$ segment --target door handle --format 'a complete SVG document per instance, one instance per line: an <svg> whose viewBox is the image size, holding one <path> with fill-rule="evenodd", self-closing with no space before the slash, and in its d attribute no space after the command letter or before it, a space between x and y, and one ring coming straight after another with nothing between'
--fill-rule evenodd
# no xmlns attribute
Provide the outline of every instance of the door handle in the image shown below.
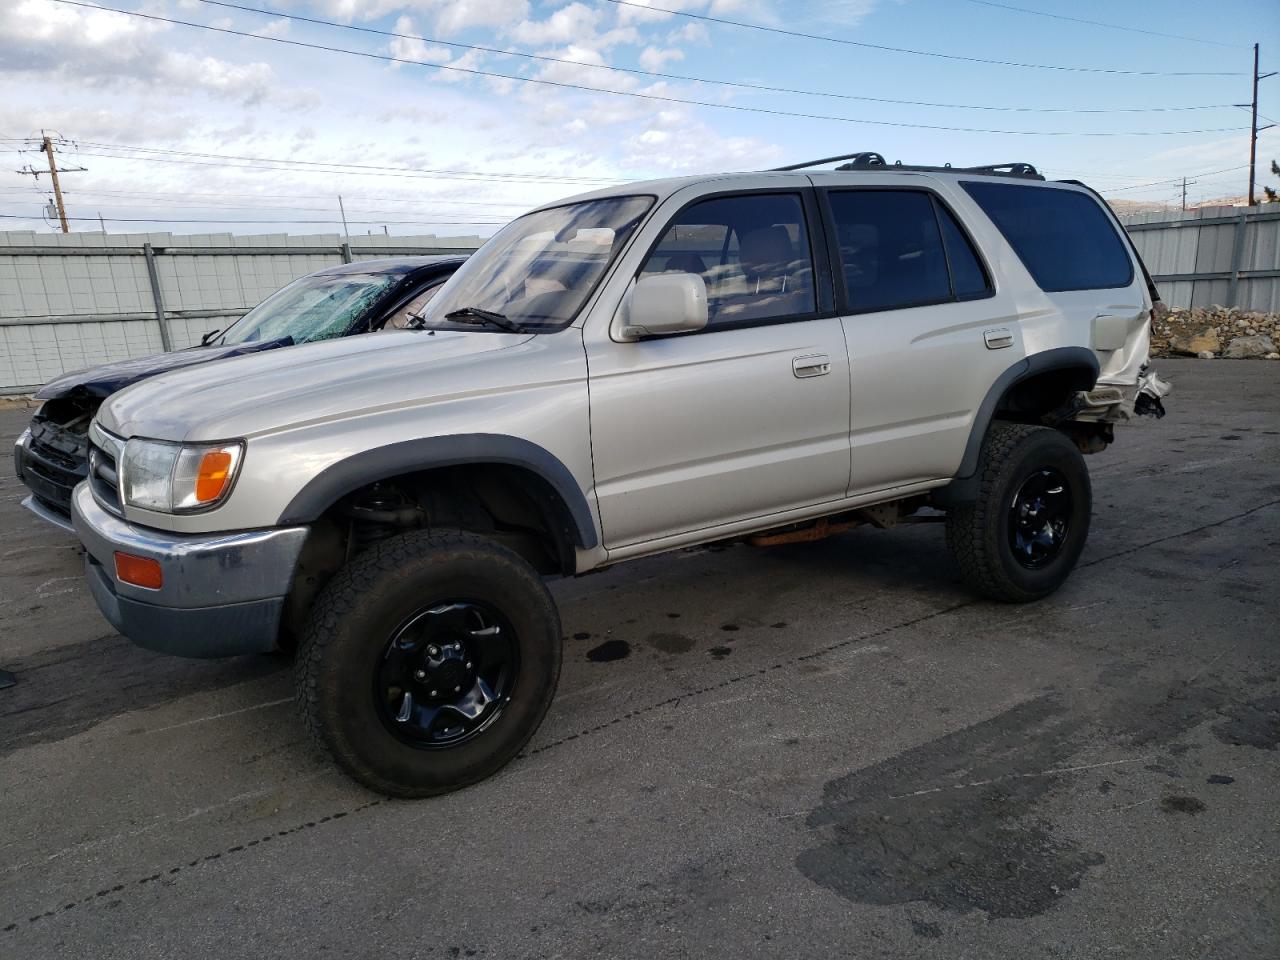
<svg viewBox="0 0 1280 960"><path fill-rule="evenodd" d="M993 350L1013 346L1014 338L1012 331L1007 328L992 328L984 331L983 336L986 347Z"/></svg>
<svg viewBox="0 0 1280 960"><path fill-rule="evenodd" d="M792 363L793 373L796 378L810 378L829 374L831 367L830 357L826 355L808 355L794 358Z"/></svg>

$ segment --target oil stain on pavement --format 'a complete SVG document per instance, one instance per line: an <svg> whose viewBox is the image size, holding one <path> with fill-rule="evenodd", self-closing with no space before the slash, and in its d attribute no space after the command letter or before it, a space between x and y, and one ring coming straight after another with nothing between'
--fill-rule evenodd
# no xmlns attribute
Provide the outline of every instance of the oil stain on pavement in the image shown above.
<svg viewBox="0 0 1280 960"><path fill-rule="evenodd" d="M1199 725L1213 721L1212 735L1231 745L1274 751L1280 738L1280 696L1251 699L1248 691L1206 677L1167 689L1144 689L1139 679L1125 673L1098 676L1099 686L1119 687L1115 701L1097 717L1065 704L1061 695L1052 691L993 717L826 783L821 804L806 819L826 840L800 854L795 864L803 876L851 901L880 907L922 901L951 912L983 911L992 918L1028 918L1046 912L1064 892L1078 888L1090 870L1106 858L1058 832L1036 805L1062 784L1059 775L1076 767L1100 732L1107 741L1150 752L1154 748L1171 778L1180 778L1187 745L1172 742ZM1200 814L1208 808L1199 798L1171 794L1158 805L1165 814Z"/></svg>
<svg viewBox="0 0 1280 960"><path fill-rule="evenodd" d="M589 661L598 663L616 661L627 657L631 651L630 644L623 640L612 639L602 643L588 651L586 656Z"/></svg>
<svg viewBox="0 0 1280 960"><path fill-rule="evenodd" d="M852 901L883 906L921 901L958 912L980 909L997 918L1026 918L1045 912L1062 891L1077 888L1088 868L1103 863L1104 857L1051 834L1048 824L1031 816L1034 804L1053 786L1051 777L1021 777L1019 772L1061 766L1079 727L1054 698L1044 697L1017 706L989 720L938 739L825 785L823 805L808 817L810 828L830 828L830 840L801 854L796 865L804 876Z"/></svg>

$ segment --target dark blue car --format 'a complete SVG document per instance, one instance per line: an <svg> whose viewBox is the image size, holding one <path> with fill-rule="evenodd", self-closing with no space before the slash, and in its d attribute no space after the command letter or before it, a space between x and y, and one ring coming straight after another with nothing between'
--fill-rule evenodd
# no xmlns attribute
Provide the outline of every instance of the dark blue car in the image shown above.
<svg viewBox="0 0 1280 960"><path fill-rule="evenodd" d="M466 259L455 255L363 261L327 268L297 280L273 294L226 329L207 334L201 345L173 352L126 360L65 374L42 387L35 397L43 402L14 447L16 474L32 492L23 504L48 521L68 529L71 490L87 475L87 429L101 402L111 394L141 380L176 369L261 351L405 326Z"/></svg>

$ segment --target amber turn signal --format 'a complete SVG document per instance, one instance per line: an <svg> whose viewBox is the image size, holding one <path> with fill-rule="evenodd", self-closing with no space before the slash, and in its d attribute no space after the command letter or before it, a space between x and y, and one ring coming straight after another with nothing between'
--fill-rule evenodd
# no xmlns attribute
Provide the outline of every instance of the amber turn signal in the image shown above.
<svg viewBox="0 0 1280 960"><path fill-rule="evenodd" d="M114 556L116 575L119 582L150 589L158 589L162 586L163 578L161 566L157 560L119 552L115 552Z"/></svg>
<svg viewBox="0 0 1280 960"><path fill-rule="evenodd" d="M231 453L224 450L216 450L205 453L200 462L194 489L196 501L200 503L210 503L220 498L229 480L233 461Z"/></svg>

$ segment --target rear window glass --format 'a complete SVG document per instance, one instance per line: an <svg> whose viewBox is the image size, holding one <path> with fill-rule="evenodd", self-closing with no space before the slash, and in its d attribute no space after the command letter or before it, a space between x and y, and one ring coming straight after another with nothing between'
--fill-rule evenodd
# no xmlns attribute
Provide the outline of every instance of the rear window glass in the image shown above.
<svg viewBox="0 0 1280 960"><path fill-rule="evenodd" d="M858 190L832 192L828 195L836 229L842 270L850 308L856 311L880 311L946 301L952 297L947 260L930 196L920 191Z"/></svg>
<svg viewBox="0 0 1280 960"><path fill-rule="evenodd" d="M1133 281L1133 266L1125 246L1106 214L1095 200L1086 194L1068 190L988 182L965 182L963 186L1003 234L1041 289L1050 292L1125 287Z"/></svg>

